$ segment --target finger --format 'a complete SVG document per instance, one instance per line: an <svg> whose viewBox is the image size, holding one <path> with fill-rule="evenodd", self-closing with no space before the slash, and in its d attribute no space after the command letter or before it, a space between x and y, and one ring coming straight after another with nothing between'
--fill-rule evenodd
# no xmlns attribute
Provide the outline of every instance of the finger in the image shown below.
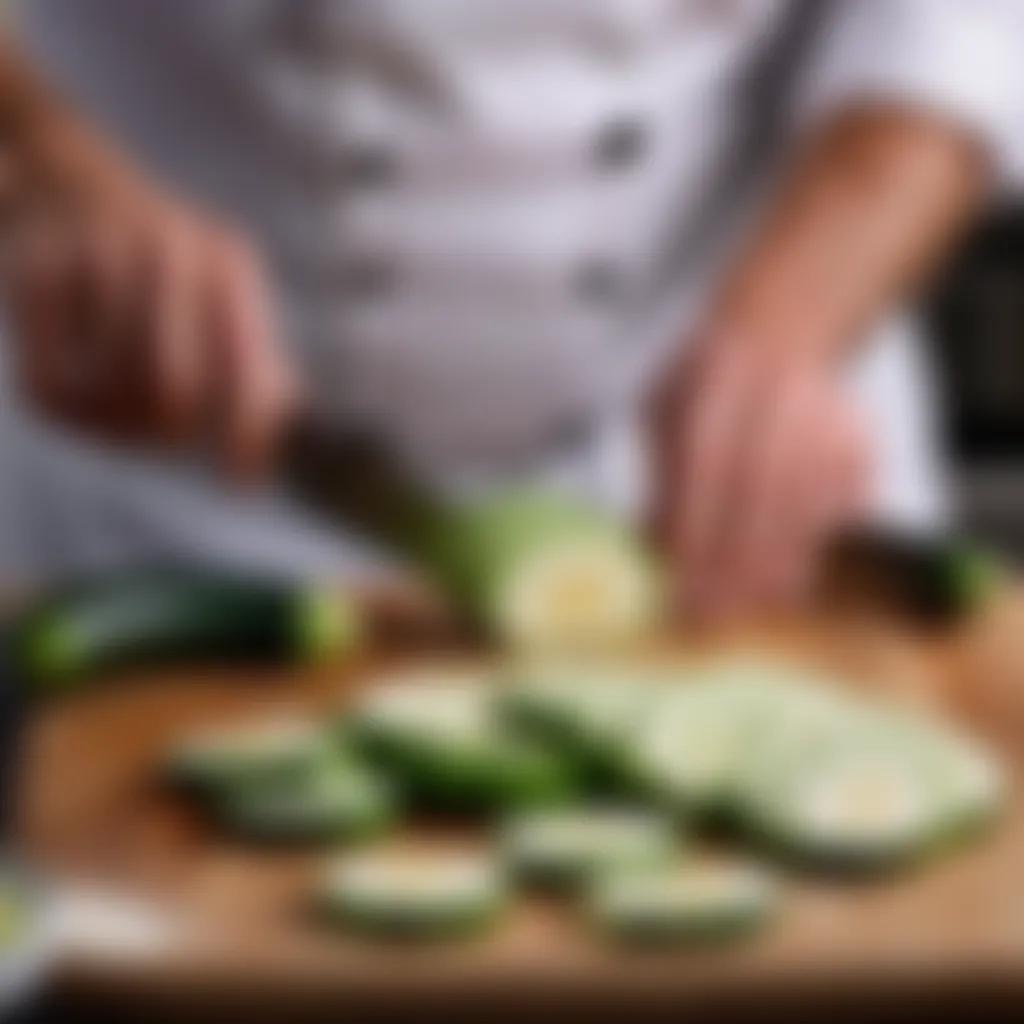
<svg viewBox="0 0 1024 1024"><path fill-rule="evenodd" d="M95 221L68 222L71 262L66 285L66 305L70 322L64 344L68 351L68 362L75 364L68 371L74 375L75 400L74 419L76 425L109 439L120 437L123 427L123 396L134 393L133 383L127 377L123 358L117 348L117 306L121 287L114 275L109 239L112 229Z"/></svg>
<svg viewBox="0 0 1024 1024"><path fill-rule="evenodd" d="M844 406L832 395L822 392L816 397L820 407L813 416L815 444L806 461L800 490L805 496L792 518L793 530L786 544L788 561L780 576L780 594L789 601L799 601L814 589L831 541L837 531L850 521L860 500L863 460L861 438L854 422L847 416Z"/></svg>
<svg viewBox="0 0 1024 1024"><path fill-rule="evenodd" d="M725 354L702 381L700 394L696 395L683 443L674 549L677 557L685 568L691 607L699 613L716 614L729 602L729 585L722 572L723 548L727 543L729 523L735 511L730 505L730 488L735 478L735 462L752 398L748 389L752 381L752 369L747 361L730 352Z"/></svg>
<svg viewBox="0 0 1024 1024"><path fill-rule="evenodd" d="M286 365L278 350L269 312L263 278L250 256L237 243L217 241L211 255L209 341L218 363L216 377L223 404L220 431L223 458L229 474L241 484L252 483L268 470L294 391Z"/></svg>
<svg viewBox="0 0 1024 1024"><path fill-rule="evenodd" d="M731 539L728 575L738 603L768 602L776 598L776 579L787 572L784 560L794 556L793 546L785 540L793 537L800 520L805 464L810 460L817 441L815 434L813 384L807 375L776 367L775 377L764 378L757 394L764 410L756 418L754 427L747 433L737 469L735 516Z"/></svg>
<svg viewBox="0 0 1024 1024"><path fill-rule="evenodd" d="M145 241L149 283L146 291L149 297L143 327L145 339L142 355L143 391L150 399L149 428L154 440L171 445L182 444L193 438L204 424L202 408L209 391L208 364L202 348L204 301L200 277L200 255L195 237L184 224L160 222Z"/></svg>
<svg viewBox="0 0 1024 1024"><path fill-rule="evenodd" d="M11 306L17 336L18 368L23 386L30 398L44 413L66 420L73 414L77 401L67 366L68 331L70 324L70 276L72 269L72 256L66 239L55 224L38 222L21 238L17 260L12 272Z"/></svg>
<svg viewBox="0 0 1024 1024"><path fill-rule="evenodd" d="M838 406L836 413L836 493L843 524L848 525L862 520L868 509L870 490L872 461L868 433L856 410L852 405L844 403Z"/></svg>

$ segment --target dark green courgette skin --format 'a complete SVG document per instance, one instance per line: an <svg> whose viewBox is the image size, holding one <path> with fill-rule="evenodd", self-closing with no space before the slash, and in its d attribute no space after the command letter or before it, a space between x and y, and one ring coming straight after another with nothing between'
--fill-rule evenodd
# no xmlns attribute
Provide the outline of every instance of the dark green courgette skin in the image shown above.
<svg viewBox="0 0 1024 1024"><path fill-rule="evenodd" d="M238 577L155 571L74 583L41 599L15 626L13 641L20 673L32 685L49 688L87 676L130 666L186 659L234 659L293 662L339 653L354 645L358 635L357 617L352 607L334 592L309 585Z"/></svg>
<svg viewBox="0 0 1024 1024"><path fill-rule="evenodd" d="M579 778L572 766L554 752L541 747L498 739L492 748L456 749L366 741L361 749L370 762L396 781L409 804L419 809L443 814L492 816L526 808L565 805L580 795Z"/></svg>
<svg viewBox="0 0 1024 1024"><path fill-rule="evenodd" d="M971 614L983 606L1007 579L1008 571L993 552L967 540L956 538L937 539L898 532L872 532L842 538L832 553L832 568L838 579L847 583L852 579L858 591L905 612L926 623L944 625Z"/></svg>
<svg viewBox="0 0 1024 1024"><path fill-rule="evenodd" d="M719 918L709 914L705 919L687 919L682 917L674 921L624 923L616 925L595 923L594 927L604 938L620 947L639 950L678 947L717 948L753 938L766 927L773 915L758 909L742 913L722 914Z"/></svg>
<svg viewBox="0 0 1024 1024"><path fill-rule="evenodd" d="M469 908L453 908L450 912L425 915L410 914L400 908L373 912L333 904L328 900L322 900L314 908L317 917L327 926L339 927L353 933L384 942L405 943L453 942L468 941L482 937L498 925L506 909L506 902L502 900L482 906Z"/></svg>

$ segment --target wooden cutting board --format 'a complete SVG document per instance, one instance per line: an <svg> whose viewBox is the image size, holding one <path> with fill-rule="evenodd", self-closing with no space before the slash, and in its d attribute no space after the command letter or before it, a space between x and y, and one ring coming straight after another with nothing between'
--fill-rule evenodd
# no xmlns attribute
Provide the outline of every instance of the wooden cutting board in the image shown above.
<svg viewBox="0 0 1024 1024"><path fill-rule="evenodd" d="M500 932L478 944L433 950L382 948L320 931L303 912L309 888L331 854L258 852L220 840L187 803L154 784L156 770L170 745L196 727L277 711L336 707L390 668L417 658L408 654L296 673L190 667L132 677L48 706L32 727L21 829L28 848L63 879L87 880L144 898L186 924L170 943L155 950L80 948L65 966L63 981L83 999L206 1007L214 997L294 1013L301 999L337 1008L424 1008L438 1001L444 1008L597 1005L607 1010L623 1000L670 1000L673 1007L736 1003L743 1007L780 1007L794 1000L855 1000L994 996L1024 998L1024 722L1024 603L1013 594L957 635L918 635L891 622L849 617L752 627L697 643L680 639L659 644L652 657L694 656L709 648L780 647L834 668L864 686L952 709L1003 749L1019 782L1012 810L981 842L912 876L882 883L847 885L794 881L780 923L753 943L733 951L632 956L612 952L584 934L563 906L524 900ZM466 844L466 834L424 825L399 841ZM419 660L452 661L468 655L436 644Z"/></svg>

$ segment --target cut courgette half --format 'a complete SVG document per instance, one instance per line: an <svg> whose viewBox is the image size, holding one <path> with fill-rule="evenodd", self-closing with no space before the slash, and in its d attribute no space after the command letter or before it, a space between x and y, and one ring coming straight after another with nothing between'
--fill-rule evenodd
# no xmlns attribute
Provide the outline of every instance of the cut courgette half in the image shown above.
<svg viewBox="0 0 1024 1024"><path fill-rule="evenodd" d="M242 785L276 785L305 780L323 761L334 754L336 743L327 730L315 721L298 716L276 718L202 730L191 735L173 749L167 763L167 773L172 780L188 787L211 793Z"/></svg>
<svg viewBox="0 0 1024 1024"><path fill-rule="evenodd" d="M230 831L240 836L265 842L284 843L361 839L376 836L392 822L394 815L394 800L390 789L383 780L343 759L337 758L319 766L305 778L272 784L232 786L223 792L218 803L221 817Z"/></svg>
<svg viewBox="0 0 1024 1024"><path fill-rule="evenodd" d="M57 687L82 677L129 666L185 659L229 659L303 661L348 652L359 642L359 618L353 605L339 594L317 586L240 578L149 572L79 583L44 599L27 613L16 628L15 642L20 669L35 686Z"/></svg>
<svg viewBox="0 0 1024 1024"><path fill-rule="evenodd" d="M371 691L350 717L348 726L374 761L395 777L413 802L436 810L492 814L525 807L565 803L578 792L576 773L566 758L534 739L507 728L496 715L493 690L485 678L473 673L457 679L447 675L434 682L422 676L404 677Z"/></svg>
<svg viewBox="0 0 1024 1024"><path fill-rule="evenodd" d="M394 852L357 853L332 866L319 895L319 904L329 919L354 932L382 938L437 939L477 935L497 924L507 904L508 889L503 871L492 859L482 855Z"/></svg>
<svg viewBox="0 0 1024 1024"><path fill-rule="evenodd" d="M552 651L605 650L633 640L650 628L657 610L657 588L652 566L637 540L623 526L567 501L534 494L501 495L463 510L458 542L447 551L465 602L490 630L515 649Z"/></svg>
<svg viewBox="0 0 1024 1024"><path fill-rule="evenodd" d="M585 503L547 490L514 488L453 498L427 486L406 459L378 439L352 431L327 432L308 428L297 430L286 466L293 481L310 499L384 542L417 564L441 586L466 617L501 642L517 648L603 649L647 633L657 613L659 590L652 560L630 528Z"/></svg>
<svg viewBox="0 0 1024 1024"><path fill-rule="evenodd" d="M535 813L511 820L502 829L502 845L507 863L514 875L527 883L547 888L571 888L587 884L603 872L614 870L640 870L667 864L679 851L679 838L672 824L663 816L634 809L609 807Z"/></svg>
<svg viewBox="0 0 1024 1024"><path fill-rule="evenodd" d="M780 901L780 885L772 873L753 862L727 861L676 863L661 869L643 872L611 873L596 879L587 896L587 914L599 933L618 943L635 946L696 945L717 944L749 936L763 928L776 914Z"/></svg>

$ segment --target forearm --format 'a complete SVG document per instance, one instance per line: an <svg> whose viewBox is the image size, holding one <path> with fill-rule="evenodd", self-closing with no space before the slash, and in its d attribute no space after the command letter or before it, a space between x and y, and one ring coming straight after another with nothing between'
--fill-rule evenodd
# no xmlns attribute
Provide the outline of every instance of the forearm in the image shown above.
<svg viewBox="0 0 1024 1024"><path fill-rule="evenodd" d="M117 170L120 163L94 130L38 76L21 56L11 39L0 36L0 211L8 212L32 198L60 196L62 200L73 199L76 193L87 191L109 181L114 176L123 177Z"/></svg>
<svg viewBox="0 0 1024 1024"><path fill-rule="evenodd" d="M988 173L984 158L968 134L943 121L907 111L866 107L827 126L793 165L762 224L726 278L709 320L710 332L758 338L758 343L810 347L830 356L845 350L883 310L919 285L971 215L983 193Z"/></svg>

